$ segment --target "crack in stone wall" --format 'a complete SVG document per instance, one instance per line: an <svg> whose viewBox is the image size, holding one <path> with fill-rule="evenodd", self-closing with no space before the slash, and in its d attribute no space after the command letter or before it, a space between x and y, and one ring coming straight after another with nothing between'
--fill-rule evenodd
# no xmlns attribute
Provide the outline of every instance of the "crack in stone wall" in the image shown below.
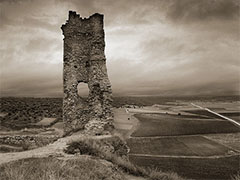
<svg viewBox="0 0 240 180"><path fill-rule="evenodd" d="M108 77L106 65L106 59L104 51L105 47L103 23L103 15L97 13L87 18L81 18L80 15L73 11L69 11L69 18L66 23L61 27L64 37L64 47L63 70L63 87L64 91L63 108L63 117L65 134L66 133L82 129L91 134L104 134L110 132L113 128L113 115L111 103L112 103L112 94L111 85ZM85 99L79 96L77 87L79 83L87 83L89 90L89 96Z"/></svg>

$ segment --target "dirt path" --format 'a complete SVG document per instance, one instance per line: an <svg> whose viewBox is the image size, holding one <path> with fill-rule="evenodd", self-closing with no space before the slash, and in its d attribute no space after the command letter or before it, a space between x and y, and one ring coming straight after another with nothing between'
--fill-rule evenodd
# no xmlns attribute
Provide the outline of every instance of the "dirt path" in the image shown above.
<svg viewBox="0 0 240 180"><path fill-rule="evenodd" d="M132 133L138 128L139 124L139 123L138 119L134 117L134 113L129 112L126 108L117 108L119 109L114 109L114 125L116 129L116 134L120 134L125 139L126 139L130 138Z"/></svg>
<svg viewBox="0 0 240 180"><path fill-rule="evenodd" d="M77 140L85 136L79 133L74 134L74 135L58 139L58 140L53 143L46 146L31 150L20 152L4 153L0 153L0 164L1 164L21 159L29 158L34 157L38 157L59 156L67 156L63 151L67 146L68 143L72 141ZM115 116L116 118L115 123L117 127L123 130L126 130L126 136L129 137L134 130L138 123L138 120L129 113L126 112L125 109L119 109L115 112ZM111 135L99 136L93 138L104 138L109 136Z"/></svg>
<svg viewBox="0 0 240 180"><path fill-rule="evenodd" d="M68 156L63 151L67 146L68 143L72 141L77 140L81 138L83 138L84 135L80 134L76 134L71 136L58 139L58 140L53 143L46 146L31 150L21 152L7 153L0 153L0 165L4 163L5 163L22 159L34 157L39 157L58 156ZM93 137L96 138L104 138L109 136L96 136L98 137Z"/></svg>
<svg viewBox="0 0 240 180"><path fill-rule="evenodd" d="M85 136L79 133L74 134L74 135L58 139L58 140L53 143L46 146L31 150L20 152L4 153L0 153L0 165L6 163L22 159L31 158L38 158L51 156L60 157L67 157L70 155L65 154L63 150L67 147L67 144L71 142L79 139L84 137ZM125 109L121 108L123 109L118 109L114 110L115 118L114 122L117 129L119 130L123 130L127 133L125 134L126 138L129 138L132 133L134 132L138 125L138 120L134 117L134 113L128 113ZM141 177L137 177L132 175L124 174L125 178L128 180L145 180L145 178ZM110 136L111 135L107 135L103 136L96 136L93 138L105 138Z"/></svg>
<svg viewBox="0 0 240 180"><path fill-rule="evenodd" d="M71 136L58 139L57 141L53 143L46 146L40 148L27 151L12 153L0 153L0 165L6 163L22 159L31 158L35 157L36 158L47 157L51 156L60 157L67 157L70 155L63 153L64 148L66 148L68 143L72 141L79 140L77 139L83 138L84 135L80 134L76 134ZM132 175L126 174L124 174L126 180L146 180L145 178L141 177L137 177ZM107 135L103 136L96 136L93 138L105 138L110 136L111 135Z"/></svg>
<svg viewBox="0 0 240 180"><path fill-rule="evenodd" d="M200 109L205 110L222 118L234 124L235 126L240 127L240 123L239 123L236 121L232 119L222 115L207 108L202 107L193 103L191 103L192 105Z"/></svg>

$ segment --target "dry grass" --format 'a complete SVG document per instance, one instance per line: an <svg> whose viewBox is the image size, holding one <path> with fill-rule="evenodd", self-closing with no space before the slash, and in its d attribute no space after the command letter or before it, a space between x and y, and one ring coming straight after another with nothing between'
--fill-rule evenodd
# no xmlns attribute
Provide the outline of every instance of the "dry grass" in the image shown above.
<svg viewBox="0 0 240 180"><path fill-rule="evenodd" d="M112 180L120 180L124 179L123 175L115 169L105 165L96 160L86 157L82 157L77 159L61 160L54 158L35 158L20 160L19 161L10 163L0 166L0 174L1 180L74 180L72 179L81 180L97 180L101 179Z"/></svg>
<svg viewBox="0 0 240 180"><path fill-rule="evenodd" d="M3 180L75 180L98 180L102 179L107 180L124 180L125 178L122 172L138 176L144 177L149 180L184 180L175 173L166 173L156 169L148 169L134 165L128 159L126 155L126 148L123 141L117 137L113 137L106 139L82 139L76 142L70 143L66 150L67 153L84 155L85 156L75 156L72 158L67 160L54 158L55 157L41 158L33 158L25 159L1 165L0 168L0 179ZM84 154L90 155L86 156Z"/></svg>
<svg viewBox="0 0 240 180"><path fill-rule="evenodd" d="M111 162L120 169L124 172L132 175L144 177L151 180L182 180L185 178L182 178L175 173L167 173L160 171L162 170L146 168L137 166L130 162L127 157L122 152L120 156L115 149L122 146L121 140L115 141L110 140L110 142L114 142L114 147L112 151L110 151L105 148L106 144L106 140L86 139L82 139L82 140L75 142L70 143L67 149L66 150L67 153L74 154L74 152L81 152L81 154L85 154L96 156Z"/></svg>
<svg viewBox="0 0 240 180"><path fill-rule="evenodd" d="M232 180L240 180L240 172L239 170L238 174L234 175L231 179Z"/></svg>

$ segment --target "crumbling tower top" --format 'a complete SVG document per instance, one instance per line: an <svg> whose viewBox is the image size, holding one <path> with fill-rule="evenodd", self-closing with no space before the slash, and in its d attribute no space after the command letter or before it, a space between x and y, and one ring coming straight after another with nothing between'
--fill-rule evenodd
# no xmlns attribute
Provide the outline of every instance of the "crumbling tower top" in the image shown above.
<svg viewBox="0 0 240 180"><path fill-rule="evenodd" d="M74 11L69 11L69 14L68 19L65 24L62 25L61 29L63 30L63 34L66 35L66 33L72 32L67 30L68 24L71 25L76 25L75 28L76 29L81 30L78 28L83 27L85 27L80 31L94 31L98 29L100 30L102 29L103 31L103 20L104 16L102 14L96 13L92 15L87 18L84 18L79 15L81 14L78 14ZM92 24L97 29L90 29ZM73 29L73 26L72 27Z"/></svg>

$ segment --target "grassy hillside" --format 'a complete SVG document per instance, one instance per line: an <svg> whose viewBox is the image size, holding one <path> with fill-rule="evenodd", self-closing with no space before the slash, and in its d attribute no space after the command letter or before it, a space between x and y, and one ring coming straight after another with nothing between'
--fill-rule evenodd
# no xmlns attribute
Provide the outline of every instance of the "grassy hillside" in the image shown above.
<svg viewBox="0 0 240 180"><path fill-rule="evenodd" d="M0 174L1 180L69 180L73 179L92 180L106 179L107 180L120 180L124 179L122 173L117 171L112 168L105 165L99 161L89 157L85 157L73 159L69 159L63 160L51 157L47 158L34 158L19 160L19 161L0 166Z"/></svg>
<svg viewBox="0 0 240 180"><path fill-rule="evenodd" d="M126 147L123 141L117 137L111 137L107 139L94 139L88 138L80 139L77 141L71 142L65 150L66 154L72 154L72 156L61 157L35 158L25 159L1 165L0 168L0 174L1 180L74 180L72 179L81 180L98 180L102 179L109 180L124 180L125 178L124 174L129 174L143 177L149 180L184 180L175 173L166 173L159 170L140 167L133 164L128 160Z"/></svg>

